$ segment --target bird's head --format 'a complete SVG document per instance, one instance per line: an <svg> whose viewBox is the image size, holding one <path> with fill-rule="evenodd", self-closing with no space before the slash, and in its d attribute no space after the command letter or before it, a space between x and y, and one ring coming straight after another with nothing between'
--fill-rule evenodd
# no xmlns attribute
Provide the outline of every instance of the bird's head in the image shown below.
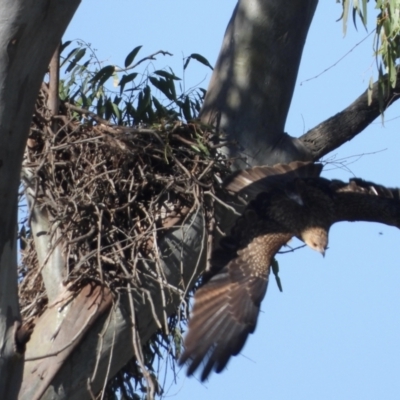
<svg viewBox="0 0 400 400"><path fill-rule="evenodd" d="M311 227L306 229L301 232L301 239L312 249L319 252L324 256L328 245L328 231L321 227Z"/></svg>

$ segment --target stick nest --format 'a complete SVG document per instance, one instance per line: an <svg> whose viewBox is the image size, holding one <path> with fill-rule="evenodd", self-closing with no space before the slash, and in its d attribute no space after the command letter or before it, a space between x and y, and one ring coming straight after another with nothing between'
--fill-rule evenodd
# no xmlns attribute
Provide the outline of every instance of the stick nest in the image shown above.
<svg viewBox="0 0 400 400"><path fill-rule="evenodd" d="M91 281L105 286L116 292L137 281L139 260L157 260L157 242L168 230L183 223L194 208L203 207L210 222L212 212L205 205L203 191L212 191L218 177L223 178L229 171L227 162L215 152L214 133L200 124L163 123L150 127L139 127L113 126L89 112L67 104L60 104L60 115L50 118L46 106L46 95L43 91L37 103L26 150L24 169L30 177L25 183L29 210L37 209L46 211L51 224L50 238L53 247L61 245L65 261L65 282L71 290L77 290ZM46 306L46 297L35 247L29 230L30 212L21 231L22 259L19 273L22 279L20 287L21 308L25 320L41 315Z"/></svg>

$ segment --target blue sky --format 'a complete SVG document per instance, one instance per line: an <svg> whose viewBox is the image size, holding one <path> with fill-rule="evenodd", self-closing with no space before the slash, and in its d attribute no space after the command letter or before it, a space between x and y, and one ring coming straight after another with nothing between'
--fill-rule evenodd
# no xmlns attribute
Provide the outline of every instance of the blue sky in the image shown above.
<svg viewBox="0 0 400 400"><path fill-rule="evenodd" d="M175 385L167 384L165 397L179 400L265 398L272 400L398 399L400 394L400 295L400 273L397 248L400 244L400 232L394 228L368 223L342 223L331 228L329 249L325 258L308 249L278 257L284 293L279 293L275 283L271 281L256 331L249 339L241 355L231 360L226 371L219 375L215 374L204 385L194 378L187 379L182 370ZM155 64L156 69L170 65L178 75L182 69L182 58L194 52L202 54L214 65L225 30L236 0L204 0L200 1L168 0L84 0L66 34L65 39L81 38L98 49L97 55L104 63L122 65L127 53L138 45L143 45L141 57L161 49L170 51L175 57L160 58ZM286 128L291 135L298 136L347 106L366 89L370 78L375 72L371 37L355 48L339 63L315 79L309 80L334 64L367 35L360 23L357 32L350 21L347 36L343 37L341 22L336 22L342 12L335 0L320 1L307 41ZM355 176L390 186L400 186L398 167L400 144L399 132L400 114L396 103L386 114L384 127L379 119L355 139L328 155L326 159L352 162L348 170L329 164L323 176L347 180ZM193 63L186 74L186 88L198 84L206 88L211 71ZM373 21L374 9L370 7L369 18Z"/></svg>

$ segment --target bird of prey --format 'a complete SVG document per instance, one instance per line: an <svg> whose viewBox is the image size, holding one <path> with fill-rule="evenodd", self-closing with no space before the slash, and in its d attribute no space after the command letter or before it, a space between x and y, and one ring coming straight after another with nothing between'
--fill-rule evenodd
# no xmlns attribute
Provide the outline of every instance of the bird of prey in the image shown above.
<svg viewBox="0 0 400 400"><path fill-rule="evenodd" d="M242 215L238 218L229 235L223 238L211 258L211 270L204 276L202 285L195 293L192 314L189 320L188 331L184 341L184 352L179 360L180 364L188 363L187 375L192 375L203 362L201 381L206 380L211 371L221 372L231 357L240 353L249 334L254 332L260 308L260 304L266 293L271 265L275 255L293 236L300 238L311 248L324 254L328 243L328 232L332 224L341 221L374 221L400 227L400 202L398 189L390 189L359 179L352 179L349 183L327 180L319 176L323 165L304 162L293 162L289 164L278 164L272 167L264 166L236 172L225 183L226 189L245 199L248 203Z"/></svg>

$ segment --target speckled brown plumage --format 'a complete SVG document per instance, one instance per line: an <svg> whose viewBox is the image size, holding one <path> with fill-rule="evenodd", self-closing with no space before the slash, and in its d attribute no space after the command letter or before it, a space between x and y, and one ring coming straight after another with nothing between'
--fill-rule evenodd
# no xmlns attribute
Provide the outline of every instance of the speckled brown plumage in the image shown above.
<svg viewBox="0 0 400 400"><path fill-rule="evenodd" d="M203 285L195 294L194 305L189 323L189 329L184 342L185 349L179 364L187 363L189 376L204 362L200 380L206 380L211 371L222 372L230 357L240 352L249 334L254 332L262 299L265 295L272 261L277 251L295 235L310 247L324 254L328 241L329 228L334 222L363 220L380 222L400 227L400 209L399 190L390 189L355 178L348 183L327 180L318 176L323 166L317 164L297 162L286 165L277 165L273 167L258 167L235 173L225 183L227 189L243 197L249 202L242 216L238 218L229 235L221 240L219 248L213 253L211 261L212 268L204 278Z"/></svg>

